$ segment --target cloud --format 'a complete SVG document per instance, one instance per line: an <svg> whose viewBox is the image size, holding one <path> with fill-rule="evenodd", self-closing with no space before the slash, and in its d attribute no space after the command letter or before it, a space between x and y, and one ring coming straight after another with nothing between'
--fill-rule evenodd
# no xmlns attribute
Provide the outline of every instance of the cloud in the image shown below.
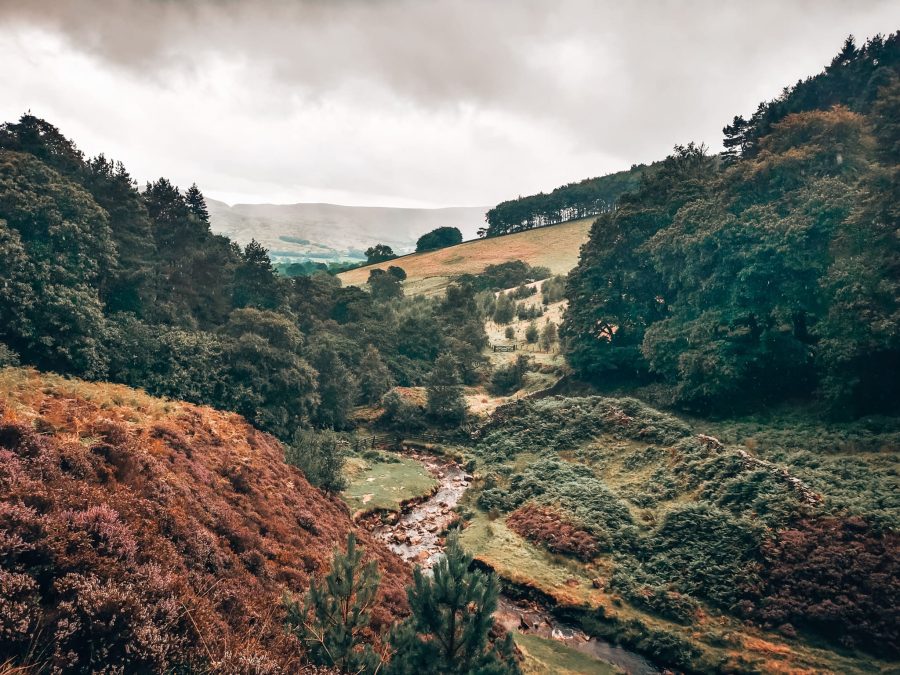
<svg viewBox="0 0 900 675"><path fill-rule="evenodd" d="M744 3L658 1L654 2L431 0L236 1L232 0L0 0L0 45L8 70L16 70L0 108L6 116L18 114L22 106L51 111L64 132L117 153L129 167L178 175L191 173L208 191L254 199L316 199L316 195L383 203L482 204L661 157L674 143L701 139L716 148L723 123L799 78L822 69L849 31L863 36L894 30L898 13L890 0Z"/></svg>

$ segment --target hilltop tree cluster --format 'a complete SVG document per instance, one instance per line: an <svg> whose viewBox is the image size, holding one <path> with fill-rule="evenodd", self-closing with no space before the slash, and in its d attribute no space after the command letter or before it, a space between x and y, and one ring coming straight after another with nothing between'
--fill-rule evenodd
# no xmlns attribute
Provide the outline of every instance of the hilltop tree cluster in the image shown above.
<svg viewBox="0 0 900 675"><path fill-rule="evenodd" d="M896 409L900 394L896 373L900 360L900 240L897 236L900 187L900 106L900 35L874 39L858 50L849 42L825 73L801 83L761 109L744 133L741 153L725 164L694 144L680 147L644 179L639 190L621 198L617 211L599 217L567 286L569 308L563 332L571 345L570 362L585 378L639 382L659 380L669 385L673 403L693 410L726 410L792 396L815 397L843 413Z"/></svg>
<svg viewBox="0 0 900 675"><path fill-rule="evenodd" d="M492 237L559 223L612 211L621 195L635 189L639 185L641 176L649 170L646 165L635 165L631 169L558 187L551 192L528 196L502 202L486 213L487 227L478 231L479 236Z"/></svg>

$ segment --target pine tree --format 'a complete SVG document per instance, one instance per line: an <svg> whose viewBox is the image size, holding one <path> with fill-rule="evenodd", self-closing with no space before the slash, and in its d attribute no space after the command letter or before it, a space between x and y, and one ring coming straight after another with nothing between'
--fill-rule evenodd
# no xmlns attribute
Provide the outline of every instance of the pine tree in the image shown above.
<svg viewBox="0 0 900 675"><path fill-rule="evenodd" d="M457 366L452 353L444 352L436 360L426 386L427 400L427 413L433 419L440 422L453 423L459 423L465 418L467 410Z"/></svg>
<svg viewBox="0 0 900 675"><path fill-rule="evenodd" d="M370 344L359 364L359 389L362 402L369 405L377 404L393 384L391 374L384 362L378 349Z"/></svg>
<svg viewBox="0 0 900 675"><path fill-rule="evenodd" d="M185 195L185 200L192 214L196 216L200 221L208 225L210 221L209 214L204 197L195 182L187 191Z"/></svg>
<svg viewBox="0 0 900 675"><path fill-rule="evenodd" d="M388 675L418 675L422 673L439 673L443 675L477 673L485 675L511 675L520 672L515 660L510 635L498 645L488 641L499 594L499 584L495 575L469 569L472 559L463 550L455 533L448 537L445 555L434 567L432 576L426 576L418 566L414 572L414 584L407 592L412 615L391 634L390 641L394 654L387 669Z"/></svg>
<svg viewBox="0 0 900 675"><path fill-rule="evenodd" d="M381 661L370 645L362 644L361 632L369 625L371 608L377 592L380 576L375 561L370 561L362 565L363 551L357 546L355 536L351 531L348 535L346 554L335 548L330 571L323 583L313 580L303 606L287 594L283 600L287 613L286 628L308 645L308 656L315 664L335 667L346 673L374 673Z"/></svg>

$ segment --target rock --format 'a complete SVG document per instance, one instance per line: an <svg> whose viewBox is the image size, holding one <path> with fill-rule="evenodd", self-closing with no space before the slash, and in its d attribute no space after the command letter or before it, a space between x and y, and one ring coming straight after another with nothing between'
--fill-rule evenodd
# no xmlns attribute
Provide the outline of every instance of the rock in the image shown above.
<svg viewBox="0 0 900 675"><path fill-rule="evenodd" d="M596 589L603 589L605 586L605 582L602 578L598 577L597 577L593 579L592 580L592 586Z"/></svg>

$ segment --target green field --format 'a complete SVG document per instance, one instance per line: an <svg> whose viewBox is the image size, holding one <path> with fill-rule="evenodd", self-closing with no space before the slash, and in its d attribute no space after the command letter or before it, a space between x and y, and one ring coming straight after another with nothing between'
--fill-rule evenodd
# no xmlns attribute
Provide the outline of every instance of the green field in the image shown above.
<svg viewBox="0 0 900 675"><path fill-rule="evenodd" d="M464 274L479 274L489 265L516 260L521 260L532 266L545 266L554 274L566 274L577 264L580 248L587 240L591 225L596 217L583 219L525 231L500 237L473 240L439 250L409 255L396 259L347 271L338 275L344 284L361 286L365 284L372 269L385 269L393 265L403 268L407 275L404 288L407 295L434 295L442 293L452 278Z"/></svg>
<svg viewBox="0 0 900 675"><path fill-rule="evenodd" d="M349 485L342 495L352 510L357 515L380 510L399 510L405 501L429 495L439 482L431 476L421 463L414 460L390 455L382 455L386 461L355 458L348 460L347 469Z"/></svg>
<svg viewBox="0 0 900 675"><path fill-rule="evenodd" d="M524 661L521 665L524 675L545 675L549 673L557 675L609 675L622 672L613 666L602 662L569 648L557 641L536 636L514 632L513 637L516 644L524 654Z"/></svg>

